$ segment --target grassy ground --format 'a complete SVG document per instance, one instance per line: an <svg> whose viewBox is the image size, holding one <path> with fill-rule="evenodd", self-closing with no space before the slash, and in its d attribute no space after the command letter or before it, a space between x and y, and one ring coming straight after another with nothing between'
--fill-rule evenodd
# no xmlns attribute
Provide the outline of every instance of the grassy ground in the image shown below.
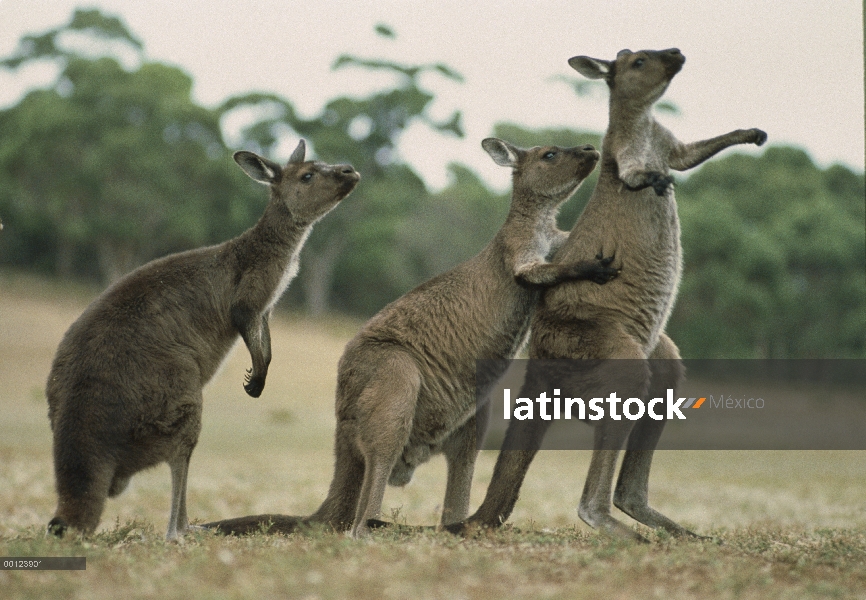
<svg viewBox="0 0 866 600"><path fill-rule="evenodd" d="M0 272L0 556L87 556L87 571L47 572L0 571L3 598L80 597L240 598L244 597L355 598L789 598L866 598L866 452L660 452L651 477L651 501L656 508L700 533L718 537L724 544L673 540L644 531L654 542L648 546L613 543L581 524L575 510L588 464L588 452L554 451L542 452L533 464L508 528L471 541L434 533L377 532L365 542L322 531L288 537L259 535L239 540L195 532L176 545L161 541L169 510L169 473L165 466L137 475L124 495L108 502L99 533L89 539L44 537L43 531L54 510L50 433L43 390L53 353L64 331L93 296L95 290L62 288L44 281ZM205 392L204 430L191 464L188 500L191 519L203 521L261 512L308 515L325 496L332 470L333 394L336 361L357 324L332 321L317 323L281 315L272 324L274 362L262 398L247 398L241 387L249 357L241 345ZM419 469L406 489L388 489L384 505L385 515L410 524L435 524L444 492L444 461L437 459ZM473 492L473 508L482 499L497 453L481 452Z"/></svg>

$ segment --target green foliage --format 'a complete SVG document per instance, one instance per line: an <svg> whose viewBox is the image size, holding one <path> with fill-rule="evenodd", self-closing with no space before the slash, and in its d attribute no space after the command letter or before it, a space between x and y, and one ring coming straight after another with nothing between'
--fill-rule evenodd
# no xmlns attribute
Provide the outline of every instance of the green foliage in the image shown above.
<svg viewBox="0 0 866 600"><path fill-rule="evenodd" d="M804 357L866 357L866 240L864 236L864 178L837 164L822 172L801 149L771 146L761 157L734 154L713 160L678 185L677 194L681 217L685 267L678 304L668 329L686 357L760 357L781 358Z"/></svg>
<svg viewBox="0 0 866 600"><path fill-rule="evenodd" d="M350 197L351 205L345 206L340 219L333 222L342 232L333 227L325 231L335 236L330 240L318 238L326 244L333 244L335 239L339 240L342 251L334 260L332 278L329 283L331 292L331 306L338 310L360 315L371 315L388 303L425 279L426 273L418 273L400 237L401 227L427 198L426 188L420 178L408 166L395 164L384 168L382 176L365 182L365 190L358 198ZM322 252L315 256L316 246L312 246L305 254L304 260L321 258ZM310 284L312 280L307 278L304 283ZM315 312L316 306L309 306Z"/></svg>
<svg viewBox="0 0 866 600"><path fill-rule="evenodd" d="M0 262L59 275L107 281L150 259L174 251L229 239L254 222L262 210L263 190L237 170L222 139L221 123L232 111L253 108L256 116L242 132L242 145L270 156L287 136L307 138L314 157L329 162L351 162L363 175L357 190L317 226L304 251L299 279L290 289L286 300L314 314L335 310L366 317L421 282L472 256L493 236L508 212L509 194L496 195L466 166L451 164L451 184L432 195L415 172L399 160L399 140L406 129L417 122L445 135L463 136L460 111L440 122L428 115L435 94L422 85L432 75L459 84L463 77L441 63L415 65L349 55L338 56L332 68L384 71L396 76L393 84L362 98L345 96L330 99L312 119L298 116L290 100L263 91L227 99L216 111L200 107L191 100L192 78L177 68L144 60L141 42L117 19L92 10L77 10L67 25L41 34L24 36L15 53L0 64L12 70L29 61L54 61L61 72L52 87L29 92L17 105L0 112L0 199ZM864 176L839 165L819 169L801 149L771 146L761 157L731 153L711 160L677 185L686 268L668 331L687 357L866 357L866 242L864 238ZM602 144L599 134L562 129L531 130L517 124L500 123L491 134L520 146ZM596 184L596 171L563 208L559 227L571 228ZM124 68L112 53L118 43L137 54L138 65ZM87 57L67 48L64 41L70 32L89 40ZM385 44L397 36L391 28L380 23L375 31ZM577 87L578 94L594 94L593 87Z"/></svg>
<svg viewBox="0 0 866 600"><path fill-rule="evenodd" d="M334 63L332 67L334 70L347 66L358 66L370 69L382 69L397 72L402 74L414 81L421 72L429 70L434 70L438 72L442 75L458 82L463 82L463 77L458 73L454 71L446 65L439 63L431 65L418 65L408 66L390 61L386 61L375 59L363 59L350 55L341 55Z"/></svg>
<svg viewBox="0 0 866 600"><path fill-rule="evenodd" d="M451 182L446 188L428 198L423 204L419 204L398 231L399 247L403 248L406 261L414 267L413 279L419 282L448 269L478 253L495 234L505 219L510 205L510 193L499 196L492 193L473 171L462 165L452 163L449 167Z"/></svg>
<svg viewBox="0 0 866 600"><path fill-rule="evenodd" d="M382 23L380 23L375 26L375 32L382 37L393 38L397 37L395 33L391 27Z"/></svg>
<svg viewBox="0 0 866 600"><path fill-rule="evenodd" d="M104 41L117 41L127 44L137 51L143 50L143 44L133 35L129 31L119 18L104 15L95 9L77 9L74 13L72 19L66 26L48 31L40 35L25 35L19 43L18 51L12 56L0 61L0 65L9 68L17 68L22 64L33 60L51 58L75 58L77 54L64 49L58 42L58 37L65 32L77 32L86 34Z"/></svg>
<svg viewBox="0 0 866 600"><path fill-rule="evenodd" d="M3 64L14 68L26 60L49 59L60 61L61 73L53 88L32 91L15 106L0 112L0 176L5 184L0 192L0 209L7 223L0 244L4 263L33 265L65 277L82 275L111 281L139 264L163 254L219 240L239 232L261 208L261 201L250 199L249 187L241 187L242 176L225 168L230 160L222 138L217 114L191 102L192 78L175 67L143 61L136 70L126 70L112 57L87 58L59 48L53 41L66 30L81 30L99 39L118 38L141 47L116 18L103 17L96 11L77 11L68 26L43 35L34 47L22 41L22 49L38 48L28 54L21 51Z"/></svg>

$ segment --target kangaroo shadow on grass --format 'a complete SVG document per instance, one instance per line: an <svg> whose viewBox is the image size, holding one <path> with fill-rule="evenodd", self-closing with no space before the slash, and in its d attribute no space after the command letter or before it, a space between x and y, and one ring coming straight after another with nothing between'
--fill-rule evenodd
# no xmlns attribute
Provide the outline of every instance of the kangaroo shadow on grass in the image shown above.
<svg viewBox="0 0 866 600"><path fill-rule="evenodd" d="M311 520L307 517L272 514L246 516L200 524L199 527L226 535L244 536L263 533L268 534L279 534L286 535L296 533L309 533L322 527L323 523ZM413 526L394 523L377 519L367 519L367 526L371 529L388 529L400 533L418 533L426 531L433 531L437 528L430 526Z"/></svg>

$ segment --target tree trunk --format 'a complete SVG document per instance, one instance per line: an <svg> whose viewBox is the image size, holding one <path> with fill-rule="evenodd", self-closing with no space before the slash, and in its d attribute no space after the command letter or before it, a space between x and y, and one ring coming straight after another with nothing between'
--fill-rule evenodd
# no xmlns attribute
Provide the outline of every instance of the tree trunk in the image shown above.
<svg viewBox="0 0 866 600"><path fill-rule="evenodd" d="M130 271L136 266L135 253L132 249L121 244L114 243L108 240L101 240L98 244L98 260L101 278L106 285L113 283Z"/></svg>
<svg viewBox="0 0 866 600"><path fill-rule="evenodd" d="M73 278L75 245L68 239L63 236L58 236L55 258L55 272L58 277L63 280L69 280Z"/></svg>
<svg viewBox="0 0 866 600"><path fill-rule="evenodd" d="M329 305L329 296L334 272L339 254L346 245L344 240L332 240L321 251L313 251L312 247L308 251L309 256L304 257L302 286L305 304L308 312L312 317L317 317L327 312Z"/></svg>

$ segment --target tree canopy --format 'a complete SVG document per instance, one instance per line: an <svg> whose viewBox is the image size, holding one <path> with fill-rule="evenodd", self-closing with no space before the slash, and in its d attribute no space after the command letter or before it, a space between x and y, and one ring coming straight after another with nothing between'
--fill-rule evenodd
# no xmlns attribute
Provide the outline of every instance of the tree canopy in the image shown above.
<svg viewBox="0 0 866 600"><path fill-rule="evenodd" d="M694 357L792 358L796 357L865 356L866 350L866 191L863 177L838 164L822 171L803 150L787 147L769 147L761 157L733 154L710 161L676 188L681 219L685 266L678 303L669 328L672 337Z"/></svg>
<svg viewBox="0 0 866 600"><path fill-rule="evenodd" d="M116 18L101 17L98 11L78 11L67 27L23 39L16 54L1 64L11 69L31 60L55 60L61 71L53 87L31 91L16 106L0 112L0 173L5 183L0 188L0 206L9 226L3 242L5 261L27 264L68 278L77 275L111 281L132 268L159 255L224 239L251 222L264 204L241 185L242 175L227 167L231 158L223 143L217 113L197 105L191 100L192 78L178 68L144 60L128 71L113 56L86 57L58 45L59 35L68 30L84 30L98 40L121 39L139 49L141 45Z"/></svg>
<svg viewBox="0 0 866 600"><path fill-rule="evenodd" d="M0 264L71 278L109 282L138 265L170 252L229 239L254 223L264 208L264 192L234 165L222 131L227 118L239 109L260 109L241 132L241 146L271 156L283 139L305 137L315 158L330 162L351 162L364 177L354 194L317 225L302 255L300 276L282 302L315 315L334 310L367 317L417 284L475 254L493 235L507 214L509 198L491 191L471 168L452 163L450 185L432 194L411 166L399 160L401 133L417 122L444 136L464 136L460 111L441 122L429 117L434 94L422 84L431 75L460 83L463 77L445 64L402 64L369 57L336 56L333 69L385 70L396 75L395 83L366 97L340 96L329 100L312 119L298 116L291 101L268 91L252 91L208 109L192 101L192 77L177 67L147 60L142 42L118 19L93 10L77 10L67 25L41 34L24 36L14 54L0 61L1 67L14 70L31 61L54 61L60 74L50 87L30 91L16 105L0 111ZM680 292L668 329L685 357L866 357L866 194L863 175L840 165L819 168L802 149L773 145L757 157L730 152L709 161L677 183L685 263ZM499 123L491 134L521 146L601 144L601 134L563 129L535 131L514 123ZM562 210L560 227L572 226L598 179L594 173ZM70 32L89 39L87 54L64 41ZM386 41L397 35L387 24L377 24L376 31Z"/></svg>

